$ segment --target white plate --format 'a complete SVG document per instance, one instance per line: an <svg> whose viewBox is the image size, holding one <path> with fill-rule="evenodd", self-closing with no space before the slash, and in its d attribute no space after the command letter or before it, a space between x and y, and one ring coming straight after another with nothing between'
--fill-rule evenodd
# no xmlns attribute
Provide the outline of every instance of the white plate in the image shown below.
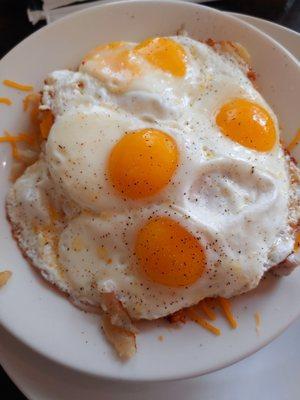
<svg viewBox="0 0 300 400"><path fill-rule="evenodd" d="M4 222L0 234L0 247L2 258L2 265L14 271L13 279L0 291L0 320L2 325L22 341L47 357L69 367L97 376L131 380L151 380L172 379L196 376L228 365L252 353L270 341L286 328L300 314L300 270L295 271L292 276L279 280L270 280L253 293L239 297L234 303L234 309L239 321L239 329L232 332L220 318L218 322L223 332L222 337L216 338L192 324L187 324L180 330L170 330L163 324L145 328L138 338L138 354L125 365L115 358L112 351L99 331L99 323L96 317L77 310L64 298L52 290L28 267L11 238L8 224ZM226 14L207 8L187 3L147 1L108 4L70 16L39 31L20 44L0 62L0 80L7 78L35 84L38 89L47 72L60 68L75 66L83 53L99 43L120 39L137 41L147 36L173 34L183 25L192 37L237 40L246 46L252 55L254 67L259 74L258 82L263 93L279 116L285 140L290 140L298 127L298 95L300 87L299 64L284 48L259 31ZM25 120L21 107L22 95L3 87L2 95L13 96L14 106L4 112L1 119L1 129L20 130ZM9 149L4 146L0 149L0 158L3 166L0 177L2 188L0 199L2 205L7 191L10 156ZM256 335L253 314L259 310L265 324L260 336ZM159 335L166 337L162 343L156 339ZM5 212L2 206L1 218L5 222Z"/></svg>
<svg viewBox="0 0 300 400"><path fill-rule="evenodd" d="M272 22L255 17L247 15L236 13L230 13L233 15L253 25L261 30L266 33L281 44L293 54L300 61L300 47L299 45L300 33L292 30L284 26L279 25Z"/></svg>

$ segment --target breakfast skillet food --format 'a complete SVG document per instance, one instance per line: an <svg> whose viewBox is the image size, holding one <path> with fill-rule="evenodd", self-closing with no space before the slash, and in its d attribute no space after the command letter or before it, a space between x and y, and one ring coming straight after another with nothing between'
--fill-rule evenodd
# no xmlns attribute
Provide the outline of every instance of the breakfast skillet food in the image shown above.
<svg viewBox="0 0 300 400"><path fill-rule="evenodd" d="M219 335L219 329L206 320L213 319L212 298L217 298L232 326L236 326L227 299L255 288L268 270L274 266L280 274L288 272L298 263L295 245L300 212L299 195L299 170L280 142L278 121L274 113L255 87L255 75L249 65L249 56L242 46L229 42L199 42L185 36L151 38L139 43L115 42L97 47L84 57L77 71L65 70L53 71L45 80L41 95L30 94L23 102L33 121L32 133L8 134L0 140L10 142L15 160L14 171L20 175L8 193L6 205L14 236L27 259L37 268L46 279L68 294L74 303L81 308L101 309L104 332L121 357L128 358L135 353L136 320L152 320L167 317L172 321L182 321L186 316ZM200 309L204 312L206 319L197 314ZM21 87L9 80L8 85Z"/></svg>

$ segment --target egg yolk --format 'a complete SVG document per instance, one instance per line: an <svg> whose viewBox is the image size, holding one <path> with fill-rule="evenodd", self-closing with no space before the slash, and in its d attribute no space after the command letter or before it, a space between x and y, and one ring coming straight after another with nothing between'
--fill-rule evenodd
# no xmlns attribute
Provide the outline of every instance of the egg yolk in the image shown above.
<svg viewBox="0 0 300 400"><path fill-rule="evenodd" d="M182 46L173 40L168 38L152 38L144 41L135 47L135 52L140 55L141 55L150 63L154 66L177 77L183 77L186 72L186 55L184 50Z"/></svg>
<svg viewBox="0 0 300 400"><path fill-rule="evenodd" d="M236 99L222 106L217 115L216 122L222 133L232 140L248 148L262 152L270 151L274 146L276 142L276 132L273 120L269 114L264 108L257 104L244 99Z"/></svg>
<svg viewBox="0 0 300 400"><path fill-rule="evenodd" d="M113 148L110 155L108 165L108 172L112 185L124 196L133 199L138 199L153 195L166 186L169 182L176 169L178 160L178 152L176 143L172 137L161 131L149 128L131 132L124 135L116 144Z"/></svg>
<svg viewBox="0 0 300 400"><path fill-rule="evenodd" d="M139 68L132 58L132 53L130 47L124 42L113 42L108 44L99 46L88 53L81 62L81 68L100 80L106 80L108 76L117 80L130 81L135 75L139 74Z"/></svg>
<svg viewBox="0 0 300 400"><path fill-rule="evenodd" d="M196 280L200 278L205 268L206 261L204 252L198 240L177 222L168 217L161 217L150 221L138 232L135 249L135 253L140 267L153 282L172 287L187 286L193 284Z"/></svg>

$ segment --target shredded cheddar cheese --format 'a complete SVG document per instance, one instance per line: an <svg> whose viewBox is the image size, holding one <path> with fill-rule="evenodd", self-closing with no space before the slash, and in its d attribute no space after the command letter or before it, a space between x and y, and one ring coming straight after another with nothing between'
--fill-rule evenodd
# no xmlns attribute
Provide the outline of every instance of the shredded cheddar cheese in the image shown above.
<svg viewBox="0 0 300 400"><path fill-rule="evenodd" d="M10 271L1 271L0 274L0 288L4 286L8 281L10 278L12 274L12 272Z"/></svg>
<svg viewBox="0 0 300 400"><path fill-rule="evenodd" d="M218 298L220 306L223 312L229 323L233 329L236 329L238 325L236 320L231 310L231 304L229 300L225 298L221 297Z"/></svg>
<svg viewBox="0 0 300 400"><path fill-rule="evenodd" d="M43 111L42 118L40 125L40 132L41 136L43 139L47 139L51 128L54 122L54 117L51 111L47 110L45 111Z"/></svg>
<svg viewBox="0 0 300 400"><path fill-rule="evenodd" d="M39 109L40 102L41 96L39 93L31 93L25 97L23 101L23 107L24 111L28 112L30 116L30 120L33 127L36 130L40 133L40 126L39 126L41 121L40 116L41 112Z"/></svg>
<svg viewBox="0 0 300 400"><path fill-rule="evenodd" d="M255 324L256 327L255 328L258 335L259 333L261 322L261 316L259 312L257 312L254 314Z"/></svg>
<svg viewBox="0 0 300 400"><path fill-rule="evenodd" d="M39 105L41 97L42 96L38 93L29 93L23 100L23 107L24 111L29 111L29 108L34 105L34 106Z"/></svg>
<svg viewBox="0 0 300 400"><path fill-rule="evenodd" d="M12 142L10 143L12 151L12 156L15 160L20 161L21 161L21 157L18 150L17 146L15 142Z"/></svg>
<svg viewBox="0 0 300 400"><path fill-rule="evenodd" d="M14 159L20 161L21 159L17 146L18 141L19 142L27 142L27 143L32 145L35 141L35 136L27 133L21 133L15 136L11 135L8 131L4 131L5 135L1 137L0 138L0 143L9 143L11 146L12 151L12 155Z"/></svg>
<svg viewBox="0 0 300 400"><path fill-rule="evenodd" d="M39 108L41 97L41 95L37 93L31 93L24 98L23 102L23 106L24 110L30 113L30 119L33 125L39 132L40 137L43 139L47 139L51 128L54 122L54 116L50 110L41 111Z"/></svg>
<svg viewBox="0 0 300 400"><path fill-rule="evenodd" d="M3 131L5 132L5 136L0 137L0 143L3 142L15 143L20 142L26 142L30 144L32 144L33 143L35 139L33 135L26 133L21 133L15 136L13 136L7 131Z"/></svg>
<svg viewBox="0 0 300 400"><path fill-rule="evenodd" d="M168 319L170 323L174 324L179 323L185 323L186 319L186 315L183 309L182 309L168 316L167 319Z"/></svg>
<svg viewBox="0 0 300 400"><path fill-rule="evenodd" d="M189 318L194 322L198 324L205 329L218 336L221 334L221 330L208 322L203 318L199 316L193 307L186 309L186 312Z"/></svg>
<svg viewBox="0 0 300 400"><path fill-rule="evenodd" d="M31 85L27 85L21 84L17 82L10 80L3 80L3 84L14 89L20 90L23 91L31 91L33 90L33 86Z"/></svg>
<svg viewBox="0 0 300 400"><path fill-rule="evenodd" d="M40 153L42 142L47 138L54 121L54 117L51 111L42 111L39 109L41 97L40 93L29 93L23 100L23 105L24 111L28 112L30 120L29 132L22 132L14 136L5 130L4 137L0 137L0 143L10 143L13 159L19 162L13 164L14 172L11 179L15 180L23 172L25 168L32 164L37 160ZM9 86L23 90L32 90L32 86L21 85L12 81L6 80L2 82ZM11 100L3 98L3 102L7 103Z"/></svg>
<svg viewBox="0 0 300 400"><path fill-rule="evenodd" d="M5 104L9 106L10 104L11 106L12 102L9 98L1 97L0 98L0 102L1 104Z"/></svg>
<svg viewBox="0 0 300 400"><path fill-rule="evenodd" d="M12 152L12 157L16 160L20 160L20 156L17 148L16 143L15 137L11 136L10 135L6 130L5 132L5 136L1 137L0 138L0 143L4 143L6 142L10 144Z"/></svg>
<svg viewBox="0 0 300 400"><path fill-rule="evenodd" d="M209 320L214 320L216 319L216 315L214 311L212 309L208 304L206 300L206 298L199 303L199 307L201 310L206 316Z"/></svg>
<svg viewBox="0 0 300 400"><path fill-rule="evenodd" d="M296 233L295 241L294 246L294 251L297 252L300 247L300 231Z"/></svg>
<svg viewBox="0 0 300 400"><path fill-rule="evenodd" d="M300 142L300 128L292 140L286 148L289 152L293 150Z"/></svg>

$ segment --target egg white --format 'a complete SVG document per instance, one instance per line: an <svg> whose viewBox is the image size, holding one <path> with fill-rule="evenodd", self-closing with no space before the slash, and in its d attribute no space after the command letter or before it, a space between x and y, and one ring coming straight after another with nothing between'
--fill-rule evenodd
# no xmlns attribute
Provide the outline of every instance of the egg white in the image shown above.
<svg viewBox="0 0 300 400"><path fill-rule="evenodd" d="M145 73L131 83L123 93L110 92L109 86L84 72L56 71L49 75L44 86L42 108L51 110L56 118L40 161L15 183L8 197L8 212L12 221L18 228L20 244L34 263L48 278L70 294L76 302L101 304L101 293L114 292L133 318L155 319L196 303L207 296L219 296L230 297L255 288L266 270L291 253L294 241L293 234L288 222L291 188L287 160L279 143L279 130L276 116L238 65L230 58L218 54L208 46L186 37L174 37L185 49L187 56L187 75L181 80L145 65ZM107 159L113 146L127 131L153 127L169 133L176 141L179 153L179 165L169 185L153 197L136 201L123 199L113 189L106 174ZM151 282L140 270L134 257L134 245L137 232L150 217L167 215L174 219L200 240L206 252L207 266L201 278L189 287L172 288ZM248 149L232 141L221 133L215 122L216 114L221 105L237 97L241 97L257 103L264 107L273 118L278 138L273 150L265 153ZM40 226L53 225L51 240L43 249L45 234L36 235L37 219ZM54 222L48 204L62 212Z"/></svg>

